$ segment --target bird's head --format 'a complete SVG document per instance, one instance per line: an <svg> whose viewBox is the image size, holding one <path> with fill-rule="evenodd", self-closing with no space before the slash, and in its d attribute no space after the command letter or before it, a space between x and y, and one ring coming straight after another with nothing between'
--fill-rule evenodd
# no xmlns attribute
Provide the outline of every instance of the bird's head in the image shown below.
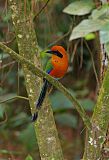
<svg viewBox="0 0 109 160"><path fill-rule="evenodd" d="M66 71L68 67L68 57L67 53L63 47L62 46L58 46L56 45L52 47L50 51L48 51L46 52L52 55L51 60L52 63L55 68L59 69L59 68L64 71L65 70Z"/></svg>
<svg viewBox="0 0 109 160"><path fill-rule="evenodd" d="M52 47L51 50L50 50L45 53L48 53L56 56L60 58L64 58L62 57L66 56L66 51L65 50L62 46L58 46L56 45Z"/></svg>

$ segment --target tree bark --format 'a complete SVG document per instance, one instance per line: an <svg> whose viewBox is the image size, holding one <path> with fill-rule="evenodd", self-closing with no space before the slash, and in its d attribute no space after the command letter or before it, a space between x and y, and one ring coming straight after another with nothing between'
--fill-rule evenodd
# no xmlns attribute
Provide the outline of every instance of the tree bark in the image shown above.
<svg viewBox="0 0 109 160"><path fill-rule="evenodd" d="M103 44L100 43L100 40L97 44L97 46L99 46L97 50L99 51L99 68L99 74L100 83L100 85L102 81L102 84L99 95L97 99L97 102L93 113L92 120L92 130L91 132L87 131L87 135L86 139L85 150L83 160L107 160L107 157L109 160L109 157L105 156L106 155L105 152L108 152L109 147L109 143L106 142L109 140L109 135L108 137L109 131L108 132L109 122L109 64L107 70L104 77L103 82L100 76L103 76L101 75L102 67L102 55L105 54L101 52L103 52L102 47ZM108 1L106 0L101 0L103 5L103 3L108 3ZM99 38L101 35L99 31L99 33ZM96 1L99 2L101 1ZM100 62L101 59L101 64Z"/></svg>
<svg viewBox="0 0 109 160"><path fill-rule="evenodd" d="M33 16L31 12L28 8L24 9L26 4L24 4L24 2L16 0L9 0L9 4L10 8L12 11L12 19L15 31L17 42L18 44L19 54L32 62L36 61L35 62L36 66L41 66L40 61L37 56L35 59L36 53L38 54L38 46L37 42L33 25ZM46 102L43 105L41 110L39 112L39 116L38 121L34 123L34 127L37 138L40 154L42 160L63 160L63 156L62 151L58 137L58 135L55 124L52 111L51 106L47 99L46 98ZM22 68L23 68L26 86L27 91L29 99L32 114L35 110L35 107L36 97L38 97L40 89L42 84L42 80L34 75L31 71L29 71L26 65L22 63Z"/></svg>
<svg viewBox="0 0 109 160"><path fill-rule="evenodd" d="M87 139L85 147L85 151L84 155L83 160L100 160L102 155L103 144L104 144L108 127L109 119L109 87L109 66L107 70L108 71L106 71L102 86L101 85L100 93L97 100L97 104L96 104L92 118L92 128L91 132L89 132L88 131L87 136L88 134Z"/></svg>

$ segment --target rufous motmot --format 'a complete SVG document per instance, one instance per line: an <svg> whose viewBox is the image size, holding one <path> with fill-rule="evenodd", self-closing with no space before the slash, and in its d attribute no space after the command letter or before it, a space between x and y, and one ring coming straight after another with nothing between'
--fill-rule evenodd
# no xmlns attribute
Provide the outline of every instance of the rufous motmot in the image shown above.
<svg viewBox="0 0 109 160"><path fill-rule="evenodd" d="M47 51L46 52L46 53L51 54L51 58L49 59L45 68L45 70L48 74L57 79L59 79L63 77L67 71L68 67L68 57L67 53L63 47L62 46L58 46L56 45L52 47L51 50ZM44 79L44 83L41 91L37 102L36 105L36 109L38 110L40 109L46 94L49 83L46 79ZM32 119L32 121L35 121L37 119L38 115L38 111L37 111L33 114Z"/></svg>

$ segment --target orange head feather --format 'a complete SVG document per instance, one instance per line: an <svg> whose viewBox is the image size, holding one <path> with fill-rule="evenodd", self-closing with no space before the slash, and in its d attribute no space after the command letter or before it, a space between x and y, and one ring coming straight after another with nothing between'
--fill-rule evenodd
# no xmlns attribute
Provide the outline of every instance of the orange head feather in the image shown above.
<svg viewBox="0 0 109 160"><path fill-rule="evenodd" d="M58 45L54 46L51 48L51 51L58 51L62 56L63 57L58 57L58 56L53 54L52 57L52 61L51 59L52 63L53 67L54 67L50 74L52 76L56 78L62 78L65 74L67 72L68 66L68 57L67 53L63 47L61 46L56 46Z"/></svg>

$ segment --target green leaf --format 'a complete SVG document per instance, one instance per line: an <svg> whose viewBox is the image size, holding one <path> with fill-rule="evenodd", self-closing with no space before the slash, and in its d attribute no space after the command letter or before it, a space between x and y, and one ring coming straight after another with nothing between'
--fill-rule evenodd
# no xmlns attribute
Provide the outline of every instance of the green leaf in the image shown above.
<svg viewBox="0 0 109 160"><path fill-rule="evenodd" d="M95 2L94 4L93 0L79 0L77 1L76 1L68 5L63 11L65 13L72 15L79 15L80 16L85 15L91 12L92 9L95 8Z"/></svg>
<svg viewBox="0 0 109 160"><path fill-rule="evenodd" d="M21 125L27 122L27 118L26 120L27 116L27 114L23 112L20 113L10 118L8 123L10 124L8 125L12 127L10 128L16 128L14 127L23 126Z"/></svg>
<svg viewBox="0 0 109 160"><path fill-rule="evenodd" d="M101 43L105 43L109 42L109 22L108 22L101 28L100 35L100 39Z"/></svg>
<svg viewBox="0 0 109 160"><path fill-rule="evenodd" d="M34 151L32 150L36 149L37 145L36 144L36 138L34 129L33 124L29 124L26 129L25 129L21 132L20 133L18 139L19 137L20 142L21 142L25 145L27 150L30 151Z"/></svg>
<svg viewBox="0 0 109 160"><path fill-rule="evenodd" d="M84 20L78 25L74 28L72 32L70 37L70 41L74 39L81 38L79 37L84 37L88 34L92 32L94 32L101 29L102 28L105 23L106 25L106 22L102 20L97 20L87 19L85 20Z"/></svg>
<svg viewBox="0 0 109 160"><path fill-rule="evenodd" d="M97 9L93 10L92 15L91 13L91 17L94 21L94 19L103 19L109 16L109 5L105 4L101 6L103 7L99 8L101 9Z"/></svg>
<svg viewBox="0 0 109 160"><path fill-rule="evenodd" d="M96 35L94 33L90 33L85 36L85 40L91 40L95 39Z"/></svg>
<svg viewBox="0 0 109 160"><path fill-rule="evenodd" d="M105 43L109 42L109 31L102 31L101 29L100 34L100 41L102 44Z"/></svg>
<svg viewBox="0 0 109 160"><path fill-rule="evenodd" d="M102 31L109 31L109 22L108 22L102 27Z"/></svg>
<svg viewBox="0 0 109 160"><path fill-rule="evenodd" d="M50 96L50 100L52 104L53 110L54 111L58 111L56 110L60 111L58 110L68 109L72 109L73 108L72 103L65 97L67 96L64 96L61 92L57 91L52 95Z"/></svg>
<svg viewBox="0 0 109 160"><path fill-rule="evenodd" d="M94 107L94 102L92 100L88 99L81 99L83 100L79 100L81 104L84 108L84 109L88 111L92 111Z"/></svg>
<svg viewBox="0 0 109 160"><path fill-rule="evenodd" d="M33 160L33 158L29 155L24 159L27 160Z"/></svg>
<svg viewBox="0 0 109 160"><path fill-rule="evenodd" d="M62 113L64 114L59 114L55 116L56 121L62 125L74 128L78 127L77 126L77 120L76 116L72 115L68 113Z"/></svg>

